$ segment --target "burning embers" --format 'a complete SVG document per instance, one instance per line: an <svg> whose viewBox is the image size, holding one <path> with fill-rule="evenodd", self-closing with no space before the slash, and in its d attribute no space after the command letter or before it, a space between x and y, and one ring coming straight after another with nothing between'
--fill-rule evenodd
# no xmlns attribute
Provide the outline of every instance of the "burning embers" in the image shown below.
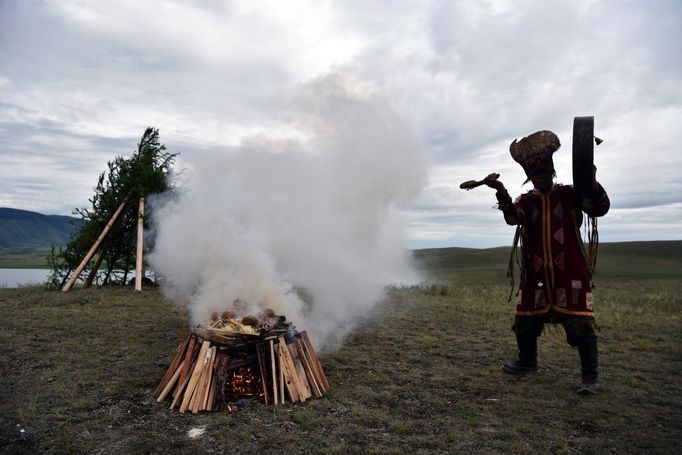
<svg viewBox="0 0 682 455"><path fill-rule="evenodd" d="M233 312L226 311L220 317L215 312L206 327L197 326L178 348L178 352L154 393L159 403L171 396L171 409L179 407L179 413L222 410L235 411L238 405L251 400L257 400L269 404L304 401L312 396L319 397L328 390L329 386L315 351L305 331L298 333L284 316L276 316L272 310L265 310L259 317L249 316L237 320Z"/></svg>

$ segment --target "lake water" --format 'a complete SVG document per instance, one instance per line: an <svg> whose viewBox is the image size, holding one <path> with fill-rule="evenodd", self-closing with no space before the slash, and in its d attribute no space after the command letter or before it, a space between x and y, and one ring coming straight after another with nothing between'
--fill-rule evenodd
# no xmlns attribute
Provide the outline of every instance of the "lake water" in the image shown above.
<svg viewBox="0 0 682 455"><path fill-rule="evenodd" d="M20 285L40 284L45 283L51 272L49 269L14 269L0 268L0 287L13 288L17 287Z"/></svg>
<svg viewBox="0 0 682 455"><path fill-rule="evenodd" d="M24 285L30 285L45 284L52 271L48 269L20 269L0 268L0 288L15 288ZM146 270L145 276L153 280L155 280L154 272L150 270ZM129 276L129 279L135 276L135 271L133 270ZM78 279L77 283L82 283L82 281Z"/></svg>

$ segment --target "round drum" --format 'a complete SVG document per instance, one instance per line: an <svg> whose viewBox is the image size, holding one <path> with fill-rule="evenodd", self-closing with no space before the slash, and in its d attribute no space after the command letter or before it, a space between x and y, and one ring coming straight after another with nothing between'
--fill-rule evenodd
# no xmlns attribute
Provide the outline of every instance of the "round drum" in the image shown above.
<svg viewBox="0 0 682 455"><path fill-rule="evenodd" d="M590 197L592 194L594 179L594 116L586 116L584 117L574 117L573 132L572 156L573 164L573 183L579 202L585 197Z"/></svg>

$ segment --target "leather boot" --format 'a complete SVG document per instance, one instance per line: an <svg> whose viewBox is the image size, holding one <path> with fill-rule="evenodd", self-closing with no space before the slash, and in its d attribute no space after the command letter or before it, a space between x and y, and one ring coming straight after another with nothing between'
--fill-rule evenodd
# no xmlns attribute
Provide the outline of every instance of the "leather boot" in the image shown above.
<svg viewBox="0 0 682 455"><path fill-rule="evenodd" d="M597 336L591 336L580 339L577 345L581 362L581 366L582 382L578 388L578 393L582 395L591 395L595 394L599 391L598 376L598 359Z"/></svg>
<svg viewBox="0 0 682 455"><path fill-rule="evenodd" d="M537 337L533 336L517 336L517 343L519 350L518 359L512 363L504 364L502 368L506 373L517 375L522 375L533 371L537 371Z"/></svg>

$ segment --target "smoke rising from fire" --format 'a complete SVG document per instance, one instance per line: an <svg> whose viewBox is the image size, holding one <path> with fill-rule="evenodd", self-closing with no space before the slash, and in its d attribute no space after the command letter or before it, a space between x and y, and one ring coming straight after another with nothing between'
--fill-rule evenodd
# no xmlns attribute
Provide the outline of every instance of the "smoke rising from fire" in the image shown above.
<svg viewBox="0 0 682 455"><path fill-rule="evenodd" d="M192 324L205 322L212 312L232 309L243 315L269 308L293 321L298 329L306 329L321 347L332 348L381 298L386 284L412 281L417 278L410 267L401 220L395 208L420 192L426 178L422 151L410 127L369 87L347 75L331 74L306 84L290 101L286 123L297 132L296 139L275 139L263 134L251 138L217 158L196 163L188 185L182 189L181 196L158 207L153 221L157 236L150 263L163 280L162 290L175 301L189 305Z"/></svg>

